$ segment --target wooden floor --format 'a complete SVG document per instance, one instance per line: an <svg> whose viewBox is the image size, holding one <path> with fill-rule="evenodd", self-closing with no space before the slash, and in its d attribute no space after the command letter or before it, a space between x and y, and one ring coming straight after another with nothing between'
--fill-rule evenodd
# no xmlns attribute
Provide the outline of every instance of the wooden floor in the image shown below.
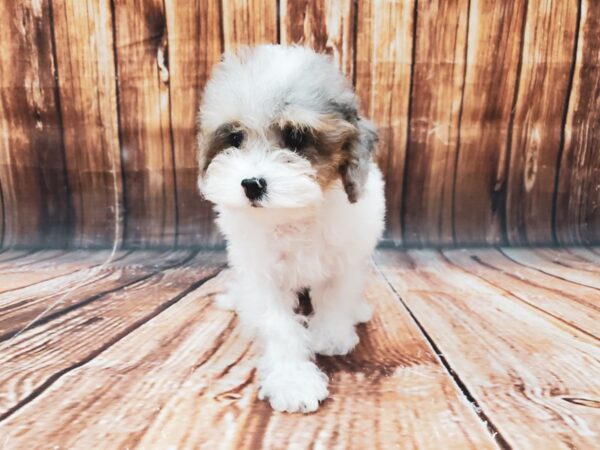
<svg viewBox="0 0 600 450"><path fill-rule="evenodd" d="M317 360L330 376L332 394L317 413L305 416L276 413L256 397L255 348L241 330L234 315L212 307L211 300L228 282L222 253L119 251L107 265L108 252L71 251L0 252L0 449L134 449L203 448L426 449L509 449L600 448L600 248L573 248L565 249L494 249L393 251L384 249L376 253L366 295L377 311L373 320L360 330L361 343L351 356Z"/></svg>

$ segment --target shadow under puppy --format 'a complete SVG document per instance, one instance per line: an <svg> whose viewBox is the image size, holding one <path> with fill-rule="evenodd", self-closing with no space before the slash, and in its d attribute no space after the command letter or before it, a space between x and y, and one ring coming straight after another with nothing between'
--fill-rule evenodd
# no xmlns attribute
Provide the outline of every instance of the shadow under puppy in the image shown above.
<svg viewBox="0 0 600 450"><path fill-rule="evenodd" d="M258 369L260 383L259 398L268 398L274 410L313 412L328 395L327 377L313 361L314 354L345 355L359 343L355 325L370 320L371 308L361 296L371 254L383 230L384 198L382 177L372 158L377 137L374 125L359 115L356 94L330 57L299 46L265 45L228 54L216 67L206 87L200 109L199 154L199 189L215 206L218 224L227 240L228 255L233 277L229 291L218 299L219 306L236 310L242 323L251 328L262 346ZM313 312L308 318L295 313L299 291L310 288Z"/></svg>

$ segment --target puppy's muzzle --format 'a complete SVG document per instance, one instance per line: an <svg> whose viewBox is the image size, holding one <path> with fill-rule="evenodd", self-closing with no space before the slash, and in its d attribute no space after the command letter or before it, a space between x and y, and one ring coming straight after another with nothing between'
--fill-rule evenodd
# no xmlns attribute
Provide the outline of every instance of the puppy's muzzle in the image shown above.
<svg viewBox="0 0 600 450"><path fill-rule="evenodd" d="M267 186L266 180L263 178L249 178L241 180L241 185L244 189L246 197L251 201L255 201L258 200L265 194Z"/></svg>

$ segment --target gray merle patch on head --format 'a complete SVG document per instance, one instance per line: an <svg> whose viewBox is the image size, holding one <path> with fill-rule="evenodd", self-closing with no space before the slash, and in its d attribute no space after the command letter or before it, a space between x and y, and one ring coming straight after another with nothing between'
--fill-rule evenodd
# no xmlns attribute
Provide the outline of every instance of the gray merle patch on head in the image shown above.
<svg viewBox="0 0 600 450"><path fill-rule="evenodd" d="M357 202L366 182L369 170L369 164L372 158L372 154L378 140L377 131L373 123L365 119L359 118L357 123L358 135L344 145L344 150L346 153L346 161L340 166L339 171L342 181L344 189L350 202L353 203Z"/></svg>
<svg viewBox="0 0 600 450"><path fill-rule="evenodd" d="M346 102L342 102L334 100L329 101L328 105L328 109L335 113L339 114L345 120L355 125L358 120L359 120L357 108L354 99L350 101Z"/></svg>

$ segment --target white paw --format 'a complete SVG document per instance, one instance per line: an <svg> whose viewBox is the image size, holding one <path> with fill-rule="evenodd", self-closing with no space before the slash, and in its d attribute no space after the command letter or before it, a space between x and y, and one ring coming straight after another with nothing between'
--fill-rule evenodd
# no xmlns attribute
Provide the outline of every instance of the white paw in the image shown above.
<svg viewBox="0 0 600 450"><path fill-rule="evenodd" d="M329 394L327 387L328 380L326 375L311 361L292 363L280 363L264 374L258 394L260 400L268 398L271 406L274 410L291 413L296 412L309 413L317 410L320 402L324 400Z"/></svg>
<svg viewBox="0 0 600 450"><path fill-rule="evenodd" d="M363 299L360 299L354 311L354 319L356 324L361 323L365 323L371 320L373 313L373 309L369 303Z"/></svg>
<svg viewBox="0 0 600 450"><path fill-rule="evenodd" d="M310 324L309 329L311 340L311 349L318 354L331 356L338 355L345 355L352 351L359 341L359 338L355 330L353 325L342 327L329 327L321 325Z"/></svg>
<svg viewBox="0 0 600 450"><path fill-rule="evenodd" d="M228 293L223 293L218 295L214 299L214 303L216 307L222 310L229 311L236 311L236 306L234 298Z"/></svg>

